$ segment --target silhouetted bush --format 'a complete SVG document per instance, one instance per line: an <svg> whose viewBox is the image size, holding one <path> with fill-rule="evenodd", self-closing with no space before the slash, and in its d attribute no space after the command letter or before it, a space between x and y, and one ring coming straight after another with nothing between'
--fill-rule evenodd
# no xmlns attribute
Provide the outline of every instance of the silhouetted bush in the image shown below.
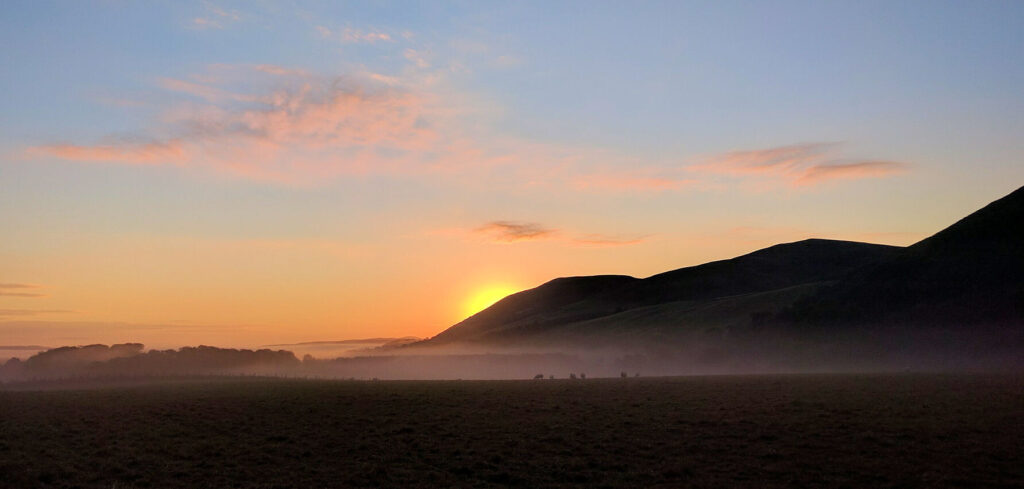
<svg viewBox="0 0 1024 489"><path fill-rule="evenodd" d="M18 364L5 365L3 376L9 378L27 378L50 379L76 377L90 377L216 374L236 374L247 373L270 374L297 367L300 363L291 351L221 349L207 346L186 347L176 350L153 350L143 353L144 345L136 343L127 344L74 346L56 348L39 353Z"/></svg>

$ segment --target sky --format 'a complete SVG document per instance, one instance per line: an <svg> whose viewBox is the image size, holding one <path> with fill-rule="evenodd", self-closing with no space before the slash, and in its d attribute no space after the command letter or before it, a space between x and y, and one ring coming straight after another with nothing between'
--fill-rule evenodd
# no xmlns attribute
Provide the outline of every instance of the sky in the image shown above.
<svg viewBox="0 0 1024 489"><path fill-rule="evenodd" d="M233 347L371 337L432 336L500 297L563 276L603 274L649 275L812 237L909 245L1024 184L1024 2L743 2L259 2L9 1L0 7L0 345L67 345L134 341L161 348L200 344Z"/></svg>

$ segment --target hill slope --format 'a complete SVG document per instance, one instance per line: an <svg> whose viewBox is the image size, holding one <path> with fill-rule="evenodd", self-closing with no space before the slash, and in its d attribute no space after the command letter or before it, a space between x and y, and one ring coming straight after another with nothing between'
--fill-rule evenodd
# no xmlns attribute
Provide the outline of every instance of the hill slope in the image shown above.
<svg viewBox="0 0 1024 489"><path fill-rule="evenodd" d="M591 296L599 295L637 281L634 277L617 275L604 275L606 276L569 277L554 279L536 288L516 293L504 298L486 309L464 320L427 341L435 344L444 342L477 340L484 336L497 334L502 330L518 325L535 325L541 321L550 322L555 314L567 306ZM572 316L561 315L556 320L565 323L591 317L583 313Z"/></svg>
<svg viewBox="0 0 1024 489"><path fill-rule="evenodd" d="M735 258L674 270L643 279L621 276L574 277L557 279L533 289L511 295L487 309L451 327L427 342L431 345L455 341L498 342L520 341L548 335L569 325L601 318L624 317L623 312L665 304L674 304L683 301L706 301L747 294L758 293L839 279L851 270L883 259L897 252L897 247L842 241L813 239L778 245ZM600 329L608 332L610 323L628 327L628 321L613 321Z"/></svg>
<svg viewBox="0 0 1024 489"><path fill-rule="evenodd" d="M900 251L889 259L858 270L845 279L800 301L780 316L784 322L825 324L836 323L894 323L928 325L987 324L1024 325L1024 186L930 237Z"/></svg>

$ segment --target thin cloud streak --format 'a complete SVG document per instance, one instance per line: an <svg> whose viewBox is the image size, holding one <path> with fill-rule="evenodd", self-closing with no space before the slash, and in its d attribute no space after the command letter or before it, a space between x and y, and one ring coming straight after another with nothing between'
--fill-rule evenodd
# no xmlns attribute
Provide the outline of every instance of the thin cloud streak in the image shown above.
<svg viewBox="0 0 1024 489"><path fill-rule="evenodd" d="M72 313L75 311L65 310L40 310L18 309L0 309L0 317L20 317L33 316L47 314L59 314Z"/></svg>
<svg viewBox="0 0 1024 489"><path fill-rule="evenodd" d="M339 29L334 29L318 24L315 28L317 32L323 39L339 41L346 44L362 43L393 42L392 36L388 33L376 30L365 30L346 27Z"/></svg>
<svg viewBox="0 0 1024 489"><path fill-rule="evenodd" d="M34 292L22 292L25 290L37 289L41 287L35 284L15 283L0 283L0 297L17 297L26 298L45 297L45 294Z"/></svg>
<svg viewBox="0 0 1024 489"><path fill-rule="evenodd" d="M165 90L183 93L206 100L208 102L216 102L224 100L253 101L251 97L242 96L214 87L208 85L171 78L159 78L158 85Z"/></svg>
<svg viewBox="0 0 1024 489"><path fill-rule="evenodd" d="M829 181L887 177L906 172L909 167L906 163L876 160L854 160L834 157L842 143L828 142L818 142L792 145L756 150L732 151L710 158L707 162L690 166L689 170L698 173L716 174L740 178L755 178L780 181L795 187L817 185Z"/></svg>
<svg viewBox="0 0 1024 489"><path fill-rule="evenodd" d="M205 5L207 15L193 18L190 25L191 28L196 30L215 29L224 29L226 26L241 21L241 14L236 10L225 10L213 4L207 3Z"/></svg>
<svg viewBox="0 0 1024 489"><path fill-rule="evenodd" d="M537 223L505 221L493 221L475 229L474 232L485 235L494 241L508 243L523 241L531 241L549 239L553 237L557 234L557 230L546 228Z"/></svg>
<svg viewBox="0 0 1024 489"><path fill-rule="evenodd" d="M863 161L852 163L840 163L816 165L806 169L793 183L797 185L813 185L827 180L873 178L883 177L907 172L907 165L899 162L885 161Z"/></svg>
<svg viewBox="0 0 1024 489"><path fill-rule="evenodd" d="M55 144L38 146L29 149L29 154L38 155L48 155L72 161L107 162L135 165L152 165L173 163L180 164L187 160L187 154L180 140L170 140L144 143L130 142L95 145Z"/></svg>
<svg viewBox="0 0 1024 489"><path fill-rule="evenodd" d="M530 222L502 221L492 221L472 230L473 234L484 237L491 242L506 244L533 241L557 241L570 246L593 247L611 247L633 245L646 241L647 236L633 236L611 235L592 233L573 236L567 236L565 230L546 227L540 223Z"/></svg>
<svg viewBox="0 0 1024 489"><path fill-rule="evenodd" d="M820 161L836 148L840 143L828 142L800 144L755 150L732 151L713 157L708 164L690 166L693 170L736 175L763 174L776 174L787 173L798 170L805 165Z"/></svg>

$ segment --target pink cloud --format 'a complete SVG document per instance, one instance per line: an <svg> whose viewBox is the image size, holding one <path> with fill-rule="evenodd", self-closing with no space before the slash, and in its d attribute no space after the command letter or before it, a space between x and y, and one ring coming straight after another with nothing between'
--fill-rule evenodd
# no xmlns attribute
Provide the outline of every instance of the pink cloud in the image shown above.
<svg viewBox="0 0 1024 489"><path fill-rule="evenodd" d="M202 17L197 17L192 20L192 28L197 29L223 29L223 24L213 19Z"/></svg>
<svg viewBox="0 0 1024 489"><path fill-rule="evenodd" d="M643 236L630 236L599 234L594 233L571 236L563 230L547 227L539 223L531 222L501 221L492 221L472 230L473 235L482 236L491 242L502 243L514 243L532 241L554 241L571 246L594 247L609 247L633 245L646 241L647 237ZM454 233L450 231L441 231L436 234L448 235ZM459 235L457 229L454 234Z"/></svg>
<svg viewBox="0 0 1024 489"><path fill-rule="evenodd" d="M474 230L475 232L486 236L495 241L509 243L523 241L532 241L552 238L557 234L556 230L546 228L537 223L502 221L492 221Z"/></svg>
<svg viewBox="0 0 1024 489"><path fill-rule="evenodd" d="M315 27L318 33L323 39L336 40L345 43L363 43L390 42L393 40L391 35L385 32L374 30L365 30L349 27L345 27L339 30L332 29L323 25L319 25Z"/></svg>
<svg viewBox="0 0 1024 489"><path fill-rule="evenodd" d="M852 163L840 163L816 165L806 169L792 182L796 185L813 185L828 180L872 178L890 176L907 171L907 165L898 162L886 161L863 161Z"/></svg>
<svg viewBox="0 0 1024 489"><path fill-rule="evenodd" d="M410 48L407 48L403 53L403 55L407 60L411 62L418 68L425 69L430 67L430 63L427 59L426 53L422 51Z"/></svg>
<svg viewBox="0 0 1024 489"><path fill-rule="evenodd" d="M111 162L127 164L173 164L207 168L253 178L289 182L313 181L342 174L405 173L428 170L438 164L427 160L443 160L445 164L467 164L475 152L452 130L451 117L430 93L398 87L398 82L369 76L328 78L272 66L234 68L246 71L257 90L244 91L230 84L238 75L219 65L212 75L192 77L205 83L165 78L158 82L164 89L189 94L203 100L202 104L173 105L164 111L162 126L143 135L96 144L49 144L31 148L29 152L68 160ZM278 82L269 80L261 84L260 75L274 77ZM276 86L260 93L258 86Z"/></svg>
<svg viewBox="0 0 1024 489"><path fill-rule="evenodd" d="M415 69L394 75L365 72L339 76L324 76L277 65L239 65L215 64L200 73L155 81L165 92L188 97L156 97L148 103L157 113L148 127L92 142L56 142L28 148L31 155L83 162L105 162L132 165L171 165L196 171L292 185L321 185L349 175L417 176L427 174L441 175L445 182L493 189L539 187L605 192L679 190L695 183L678 169L631 168L632 161L600 149L533 142L502 135L490 129L488 122L501 111L480 98L452 89L444 83L443 68L425 78ZM602 173L602 168L620 169Z"/></svg>
<svg viewBox="0 0 1024 489"><path fill-rule="evenodd" d="M214 102L226 99L238 99L237 95L218 88L207 85L181 80L169 78L162 78L158 80L158 85L165 90L183 93L204 99L210 102Z"/></svg>
<svg viewBox="0 0 1024 489"><path fill-rule="evenodd" d="M29 154L73 161L118 163L128 165L172 165L192 170L293 185L319 185L350 175L417 176L427 174L441 175L445 182L495 189L523 187L610 193L627 192L653 193L678 191L719 185L715 175L775 185L810 186L830 181L885 177L904 171L905 165L894 162L835 159L836 143L812 143L757 150L728 152L687 168L674 162L661 165L590 147L577 147L521 140L496 133L487 123L499 110L470 94L460 93L432 76L426 81L415 70L396 75L363 72L342 76L324 76L277 65L219 65L211 65L204 73L156 80L161 89L189 97L158 97L150 103L159 109L149 128L92 142L58 142L29 148Z"/></svg>
<svg viewBox="0 0 1024 489"><path fill-rule="evenodd" d="M44 154L67 160L101 162L108 162L137 165L151 165L173 163L180 163L186 160L186 152L181 142L177 140L160 142L137 143L133 142L93 145L56 144L37 146L30 149L30 153L39 154Z"/></svg>
<svg viewBox="0 0 1024 489"><path fill-rule="evenodd" d="M837 143L808 143L757 150L733 151L714 157L706 165L694 165L691 169L738 175L764 173L779 173L791 171L803 165L820 160L836 147Z"/></svg>
<svg viewBox="0 0 1024 489"><path fill-rule="evenodd" d="M283 76L310 76L310 73L301 69L288 68L269 64L257 64L252 67L254 70L269 74Z"/></svg>
<svg viewBox="0 0 1024 489"><path fill-rule="evenodd" d="M756 150L732 151L710 158L704 163L690 166L689 170L699 173L717 174L741 178L758 178L768 181L781 181L793 186L810 186L833 180L847 180L886 177L907 171L907 164L889 161L864 161L834 158L840 143L821 142L792 145Z"/></svg>
<svg viewBox="0 0 1024 489"><path fill-rule="evenodd" d="M207 29L223 29L229 24L237 22L241 20L241 16L239 12L235 10L226 10L208 3L205 6L207 12L206 16L197 17L192 20L191 28L200 30Z"/></svg>

